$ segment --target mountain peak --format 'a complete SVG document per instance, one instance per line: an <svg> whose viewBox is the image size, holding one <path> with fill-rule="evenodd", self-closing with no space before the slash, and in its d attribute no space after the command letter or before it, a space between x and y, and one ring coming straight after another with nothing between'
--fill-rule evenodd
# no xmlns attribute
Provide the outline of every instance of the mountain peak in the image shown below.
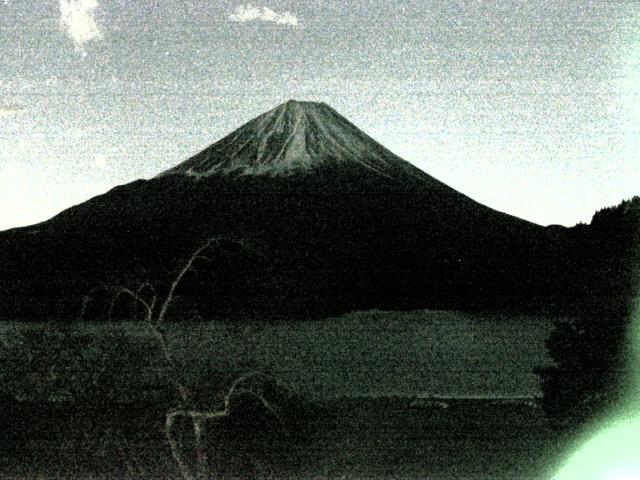
<svg viewBox="0 0 640 480"><path fill-rule="evenodd" d="M276 108L284 107L293 108L303 108L306 106L328 106L323 102L301 101L294 99L290 99Z"/></svg>
<svg viewBox="0 0 640 480"><path fill-rule="evenodd" d="M356 167L393 178L402 173L415 176L423 173L407 162L398 157L367 135L325 103L293 100L292 99L257 117L209 147L161 175L179 174L200 177L229 174L238 175L253 175L286 176L311 172L321 168L340 167Z"/></svg>
<svg viewBox="0 0 640 480"><path fill-rule="evenodd" d="M303 113L306 111L317 109L332 109L325 102L302 101L291 99L281 104L274 109L275 110L283 109L291 113Z"/></svg>

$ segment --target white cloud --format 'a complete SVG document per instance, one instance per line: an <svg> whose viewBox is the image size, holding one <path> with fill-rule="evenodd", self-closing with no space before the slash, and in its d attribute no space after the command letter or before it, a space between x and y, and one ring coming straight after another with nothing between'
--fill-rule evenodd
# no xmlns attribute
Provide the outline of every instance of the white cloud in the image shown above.
<svg viewBox="0 0 640 480"><path fill-rule="evenodd" d="M102 38L102 33L97 23L95 15L98 7L98 0L60 0L60 26L74 42L77 51L86 56L85 43Z"/></svg>
<svg viewBox="0 0 640 480"><path fill-rule="evenodd" d="M0 118L5 117L16 115L24 111L24 108L18 105L10 104L0 104Z"/></svg>
<svg viewBox="0 0 640 480"><path fill-rule="evenodd" d="M108 160L106 156L103 154L99 153L94 156L94 160L96 167L100 169L101 170L105 170L108 165Z"/></svg>
<svg viewBox="0 0 640 480"><path fill-rule="evenodd" d="M290 12L278 13L271 9L266 7L257 7L250 4L238 6L235 10L229 17L230 21L242 23L256 21L269 22L281 25L294 26L298 26L300 22L296 15Z"/></svg>

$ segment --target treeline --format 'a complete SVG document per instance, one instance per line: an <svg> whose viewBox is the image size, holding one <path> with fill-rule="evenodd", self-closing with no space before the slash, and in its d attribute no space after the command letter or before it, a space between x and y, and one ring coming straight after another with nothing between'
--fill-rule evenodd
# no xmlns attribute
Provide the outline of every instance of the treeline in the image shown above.
<svg viewBox="0 0 640 480"><path fill-rule="evenodd" d="M629 349L633 347L628 337L640 284L640 197L637 196L616 206L600 210L594 215L590 225L578 225L571 230L570 244L574 250L568 261L574 266L564 280L575 282L569 286L575 311L569 320L559 323L548 340L547 347L555 365L538 371L541 377L544 395L543 405L548 415L559 425L578 423L606 411L620 400L631 381L628 363Z"/></svg>

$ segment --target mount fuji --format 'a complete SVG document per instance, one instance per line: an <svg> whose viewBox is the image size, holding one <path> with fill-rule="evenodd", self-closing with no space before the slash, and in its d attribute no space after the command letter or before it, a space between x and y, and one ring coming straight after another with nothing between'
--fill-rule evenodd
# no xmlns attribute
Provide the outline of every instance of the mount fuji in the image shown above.
<svg viewBox="0 0 640 480"><path fill-rule="evenodd" d="M97 285L151 283L163 288L184 259L209 237L228 240L228 248L184 284L174 315L195 309L208 315L320 315L359 309L396 309L441 308L473 309L533 308L554 293L554 261L561 253L562 229L542 227L481 205L390 152L324 103L289 101L253 119L198 154L151 179L135 181L69 209L44 223L0 233L0 316L4 318L76 318L83 296Z"/></svg>
<svg viewBox="0 0 640 480"><path fill-rule="evenodd" d="M427 178L424 173L398 157L364 133L326 104L291 100L259 116L195 156L161 175L176 174L203 177L220 174L284 176L314 172L323 168L340 168L378 174L393 179L411 176Z"/></svg>

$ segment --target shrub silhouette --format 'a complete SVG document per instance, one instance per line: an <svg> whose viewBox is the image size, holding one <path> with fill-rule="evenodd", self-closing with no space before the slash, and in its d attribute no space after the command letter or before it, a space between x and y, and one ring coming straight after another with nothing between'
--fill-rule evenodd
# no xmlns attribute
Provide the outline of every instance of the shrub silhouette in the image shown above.
<svg viewBox="0 0 640 480"><path fill-rule="evenodd" d="M601 210L595 214L590 225L574 227L574 249L568 262L579 267L570 272L566 282L573 283L573 292L578 292L575 318L558 323L547 342L547 348L555 365L537 370L542 382L543 408L556 426L576 424L604 412L619 400L629 379L626 364L628 354L626 340L630 324L631 311L640 281L640 198L635 197L617 206Z"/></svg>
<svg viewBox="0 0 640 480"><path fill-rule="evenodd" d="M149 340L129 336L124 328L116 326L102 326L98 332L92 332L85 328L75 328L73 324L55 324L34 327L29 325L14 329L3 330L0 354L0 377L3 392L15 400L30 402L70 402L78 404L130 403L139 400L145 381L141 373L147 370L154 371L154 364L160 360L156 346Z"/></svg>
<svg viewBox="0 0 640 480"><path fill-rule="evenodd" d="M289 427L288 421L297 417L289 411L292 405L300 404L297 397L273 377L257 372L242 375L234 381L224 399L223 409L216 405L215 398L201 406L184 372L190 365L181 365L176 357L164 331L167 315L174 307L174 302L183 283L203 270L198 268L213 263L212 254L236 254L224 248L226 242L218 238L211 238L194 251L173 277L166 291L158 291L149 281L133 287L101 285L92 290L84 299L82 309L83 314L96 293L106 290L112 294L107 317L110 321L120 299L127 299L140 309L150 337L154 340L156 347L166 366L167 379L175 392L175 407L166 411L163 431L180 474L184 480L208 479L210 467L206 437L209 427L228 427L231 422L238 426L262 418L261 425L270 431L274 426L285 433ZM240 247L241 251L247 248L243 242L232 242L233 246ZM249 455L252 464L257 465L256 459Z"/></svg>

